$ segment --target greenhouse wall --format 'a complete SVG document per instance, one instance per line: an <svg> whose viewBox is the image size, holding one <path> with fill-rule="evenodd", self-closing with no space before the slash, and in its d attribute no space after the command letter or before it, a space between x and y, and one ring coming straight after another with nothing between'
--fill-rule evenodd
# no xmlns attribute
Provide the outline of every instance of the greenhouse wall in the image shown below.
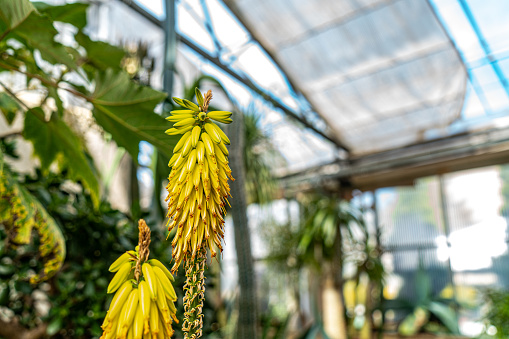
<svg viewBox="0 0 509 339"><path fill-rule="evenodd" d="M383 292L385 300L395 300L416 303L419 296L419 286L420 271L431 279L429 300L451 299L459 303L458 311L460 331L465 335L479 335L483 328L481 322L481 299L482 291L490 287L509 288L508 216L508 199L507 192L509 185L508 175L509 165L504 165L465 171L419 179L414 187L401 187L380 189L376 191L379 226L382 232L381 242L385 252L383 256L384 265L389 274ZM385 313L389 320L399 321L404 314L396 309Z"/></svg>

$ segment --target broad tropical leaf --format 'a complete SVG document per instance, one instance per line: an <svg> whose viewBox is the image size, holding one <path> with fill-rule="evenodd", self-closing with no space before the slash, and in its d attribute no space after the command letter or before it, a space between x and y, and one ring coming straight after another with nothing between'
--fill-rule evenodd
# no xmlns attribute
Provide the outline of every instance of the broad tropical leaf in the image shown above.
<svg viewBox="0 0 509 339"><path fill-rule="evenodd" d="M58 153L62 155L62 162L64 166L68 168L72 179L82 181L85 187L89 190L95 205L97 206L99 202L99 185L91 164L87 159L84 151L79 139L75 134L56 114L52 114L50 121L47 122L40 120L41 108L35 108L26 113L25 122L24 137L32 142L34 146L34 151L41 161L41 167L46 170L57 158ZM37 117L35 113L39 113Z"/></svg>
<svg viewBox="0 0 509 339"><path fill-rule="evenodd" d="M433 313L436 317L440 319L444 325L448 328L451 333L455 334L459 334L458 319L457 319L455 311L451 308L444 304L436 301L431 301L428 306L429 311Z"/></svg>
<svg viewBox="0 0 509 339"><path fill-rule="evenodd" d="M39 237L39 251L43 264L43 269L36 275L30 278L31 283L37 283L46 280L55 274L61 267L65 258L65 241L61 231L54 220L34 197L14 180L7 169L2 167L0 174L0 211L0 221L5 227L8 237L8 241L11 246L17 246L31 243L32 237L32 230L36 231Z"/></svg>
<svg viewBox="0 0 509 339"><path fill-rule="evenodd" d="M77 67L76 63L68 52L68 49L61 44L56 42L53 38L59 33L53 26L53 22L48 18L33 11L29 16L14 29L11 32L9 36L15 37L25 44L28 47L39 50L43 59L54 64L64 64L69 68L77 71ZM0 16L5 14L4 12L0 12ZM14 2L8 1L6 3L12 3Z"/></svg>
<svg viewBox="0 0 509 339"><path fill-rule="evenodd" d="M9 125L12 123L15 117L16 113L20 110L20 106L18 104L15 100L5 93L0 93L0 109Z"/></svg>
<svg viewBox="0 0 509 339"><path fill-rule="evenodd" d="M75 36L76 41L83 47L85 48L87 54L85 61L95 67L95 69L99 69L104 70L108 68L112 68L119 69L121 61L125 54L125 51L117 47L101 41L93 41L88 36L81 32L78 32Z"/></svg>
<svg viewBox="0 0 509 339"><path fill-rule="evenodd" d="M60 6L52 6L46 3L42 2L34 2L33 4L39 12L48 15L52 20L71 24L79 29L83 29L87 23L87 12L88 4L82 3L75 3L67 4Z"/></svg>
<svg viewBox="0 0 509 339"><path fill-rule="evenodd" d="M8 34L11 30L15 28L21 23L34 11L34 7L29 1L25 0L19 1L4 1L0 2L0 40Z"/></svg>
<svg viewBox="0 0 509 339"><path fill-rule="evenodd" d="M178 136L170 136L163 133L171 126L164 118L153 112L156 105L165 98L166 94L147 87L140 86L131 81L125 72L109 69L104 72L98 72L95 79L96 87L90 99L94 106L93 113L97 121L105 130L111 134L118 145L124 147L137 162L139 147L139 142L143 140L149 142L167 157L171 157L173 148L178 140Z"/></svg>

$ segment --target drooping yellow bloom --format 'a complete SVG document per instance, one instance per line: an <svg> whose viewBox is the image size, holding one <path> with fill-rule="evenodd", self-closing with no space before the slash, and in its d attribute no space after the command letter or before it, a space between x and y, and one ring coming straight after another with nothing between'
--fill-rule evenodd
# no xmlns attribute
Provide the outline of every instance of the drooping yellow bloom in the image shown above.
<svg viewBox="0 0 509 339"><path fill-rule="evenodd" d="M173 98L176 103L186 109L171 111L172 115L166 119L174 123L173 127L165 132L171 135L183 134L173 150L174 154L168 164L172 169L169 176L168 193L166 200L168 204L169 231L178 228L172 242L173 250L173 257L175 261L172 271L176 271L184 258L189 257L192 261L202 248L209 248L212 257L217 255L216 247L222 252L222 240L224 236L224 216L230 190L228 179L234 180L228 162L228 151L225 145L230 145L230 140L213 120L223 123L232 123L231 112L219 111L207 112L212 95L210 90L203 97L200 91L196 88L197 105L185 99Z"/></svg>
<svg viewBox="0 0 509 339"><path fill-rule="evenodd" d="M108 287L108 293L115 293L110 305L102 326L103 333L100 339L113 339L170 338L174 332L172 326L173 321L178 323L175 304L177 297L173 285L174 279L169 270L157 259L148 259L151 233L144 220L139 219L139 243L135 250L125 252L108 268L112 272L116 272Z"/></svg>

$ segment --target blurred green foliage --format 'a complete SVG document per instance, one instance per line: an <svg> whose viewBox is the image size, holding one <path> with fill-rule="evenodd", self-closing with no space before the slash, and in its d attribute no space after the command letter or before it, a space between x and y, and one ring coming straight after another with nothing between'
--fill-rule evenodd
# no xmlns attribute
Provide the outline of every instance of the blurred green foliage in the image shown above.
<svg viewBox="0 0 509 339"><path fill-rule="evenodd" d="M101 202L99 208L95 208L91 197L80 184L69 181L59 174L44 174L38 169L34 177L27 176L18 178L33 195L39 200L61 228L65 238L68 253L61 271L47 282L39 285L30 285L27 279L30 273L39 269L41 264L37 259L37 241L27 246L13 250L5 247L4 242L7 234L0 227L0 276L3 280L0 284L0 305L7 307L26 329L34 328L42 321L49 324L47 331L52 338L98 338L102 332L100 327L112 295L106 295L106 289L112 274L108 271L109 265L122 253L135 247L138 241L138 224L127 215L113 208L106 202ZM164 230L158 227L152 227L151 257L157 258L168 265L171 259L171 254L164 239ZM213 328L217 333L219 327L214 305L206 303L204 312L206 322L205 333L211 333ZM179 295L184 283L185 275L180 271L176 277L175 289ZM207 289L214 289L215 279L208 279ZM50 312L46 314L39 313L42 304ZM180 295L178 315L183 314ZM215 276L212 272L206 274L210 277ZM180 328L176 327L178 337Z"/></svg>
<svg viewBox="0 0 509 339"><path fill-rule="evenodd" d="M492 289L488 289L483 292L483 298L488 307L488 310L484 317L487 329L490 325L495 326L496 330L495 338L509 338L509 292L507 291ZM493 333L489 333L487 334L493 335Z"/></svg>

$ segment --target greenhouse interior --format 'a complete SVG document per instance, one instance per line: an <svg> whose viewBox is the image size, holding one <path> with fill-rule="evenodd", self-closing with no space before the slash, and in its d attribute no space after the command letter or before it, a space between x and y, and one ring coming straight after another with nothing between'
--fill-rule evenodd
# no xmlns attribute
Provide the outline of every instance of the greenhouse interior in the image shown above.
<svg viewBox="0 0 509 339"><path fill-rule="evenodd" d="M276 339L509 338L509 0L487 0L1 0L0 5L0 303L0 339L78 338L115 339L175 338Z"/></svg>

